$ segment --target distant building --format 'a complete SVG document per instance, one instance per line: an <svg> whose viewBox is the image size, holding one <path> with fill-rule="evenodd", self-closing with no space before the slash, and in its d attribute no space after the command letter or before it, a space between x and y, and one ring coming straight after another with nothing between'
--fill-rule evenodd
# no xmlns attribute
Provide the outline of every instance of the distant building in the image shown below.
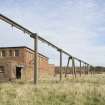
<svg viewBox="0 0 105 105"><path fill-rule="evenodd" d="M33 50L29 48L24 46L19 46L21 47L0 47L0 80L12 80L16 79L29 80L33 80L34 74L34 69L33 71L34 64L33 66L34 60L34 52ZM38 68L40 76L43 75L47 73L52 74L54 71L54 65L48 64L48 57L45 56L39 53L38 54Z"/></svg>

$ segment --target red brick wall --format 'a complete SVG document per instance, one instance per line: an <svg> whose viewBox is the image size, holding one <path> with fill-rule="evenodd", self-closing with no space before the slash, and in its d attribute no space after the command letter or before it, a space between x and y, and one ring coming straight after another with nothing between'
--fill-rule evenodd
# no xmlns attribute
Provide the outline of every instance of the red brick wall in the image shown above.
<svg viewBox="0 0 105 105"><path fill-rule="evenodd" d="M6 51L6 56L4 57L0 56L0 61L7 61L8 60L16 62L16 64L18 64L25 65L25 66L24 70L27 71L23 74L27 76L26 77L28 80L29 78L32 79L33 75L33 65L34 61L33 63L34 57L34 52L31 50L27 48L5 48L7 49L2 49ZM48 62L48 58L40 54L38 54L38 63L39 75L42 75L49 74L53 73L54 69L54 65L49 65ZM13 56L14 55L12 52L12 56L10 56L9 55L9 50L12 50L14 52L16 50L18 49L20 53L20 55L16 57L17 56ZM1 49L0 49L1 52L3 50Z"/></svg>
<svg viewBox="0 0 105 105"><path fill-rule="evenodd" d="M24 57L25 57L24 53L24 49L22 48L13 48L15 49L10 48L9 49L0 49L0 54L2 50L4 50L6 52L6 56L4 57L0 56L0 60L2 61L3 60L7 61L5 60L10 60L15 61L19 64L23 63L22 64L24 63ZM14 51L16 50L19 49L20 53L20 55L18 56L14 56ZM9 50L12 50L12 56L9 56Z"/></svg>
<svg viewBox="0 0 105 105"><path fill-rule="evenodd" d="M47 72L48 72L48 58L43 56L44 55L38 54L38 64L39 74L41 75ZM25 54L25 64L28 65L33 65L34 56L34 52L28 49L25 49L24 53L25 52L24 56Z"/></svg>

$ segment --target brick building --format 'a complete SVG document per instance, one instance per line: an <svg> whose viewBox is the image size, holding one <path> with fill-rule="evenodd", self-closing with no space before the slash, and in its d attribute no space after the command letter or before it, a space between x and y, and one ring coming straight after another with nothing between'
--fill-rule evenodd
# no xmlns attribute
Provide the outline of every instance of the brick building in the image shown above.
<svg viewBox="0 0 105 105"><path fill-rule="evenodd" d="M33 50L29 48L24 46L19 46L21 47L0 47L0 80L12 80L16 79L29 80L33 80L34 73L33 68L34 67L33 62L34 56L34 52ZM53 68L51 64L48 64L48 57L45 56L39 53L38 54L38 66L39 74L40 76L46 74L46 73L50 73L50 74L54 72L54 65L53 64ZM53 69L51 69L52 67Z"/></svg>

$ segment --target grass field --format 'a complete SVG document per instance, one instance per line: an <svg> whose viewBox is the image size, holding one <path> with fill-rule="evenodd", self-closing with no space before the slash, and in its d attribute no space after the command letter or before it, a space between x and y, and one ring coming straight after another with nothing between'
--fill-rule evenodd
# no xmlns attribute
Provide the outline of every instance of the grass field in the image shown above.
<svg viewBox="0 0 105 105"><path fill-rule="evenodd" d="M78 78L74 79L72 77L67 79L60 82L59 83L54 80L45 79L40 81L40 83L36 86L31 83L25 83L22 81L18 81L14 83L1 83L0 86L0 105L105 105L105 74L98 74L96 75L92 75L94 76L89 75L85 77L86 76L79 77L78 75Z"/></svg>

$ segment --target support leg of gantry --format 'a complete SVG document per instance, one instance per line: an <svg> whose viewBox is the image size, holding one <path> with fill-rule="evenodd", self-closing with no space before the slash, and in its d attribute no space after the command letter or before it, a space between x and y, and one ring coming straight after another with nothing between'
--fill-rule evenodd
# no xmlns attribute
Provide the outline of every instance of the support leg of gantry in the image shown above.
<svg viewBox="0 0 105 105"><path fill-rule="evenodd" d="M90 67L88 63L88 74L90 74Z"/></svg>
<svg viewBox="0 0 105 105"><path fill-rule="evenodd" d="M87 64L85 62L85 75L87 75Z"/></svg>
<svg viewBox="0 0 105 105"><path fill-rule="evenodd" d="M77 78L76 77L76 72L75 65L75 61L73 57L72 58L72 65L73 73L73 77Z"/></svg>
<svg viewBox="0 0 105 105"><path fill-rule="evenodd" d="M38 52L38 37L36 33L34 33L31 35L29 36L34 39L34 84L38 84L38 54L37 56Z"/></svg>
<svg viewBox="0 0 105 105"><path fill-rule="evenodd" d="M75 63L75 59L74 62L74 69L75 79L76 77L76 70Z"/></svg>
<svg viewBox="0 0 105 105"><path fill-rule="evenodd" d="M80 78L81 76L81 60L80 62Z"/></svg>
<svg viewBox="0 0 105 105"><path fill-rule="evenodd" d="M86 73L86 67L84 62L84 76Z"/></svg>
<svg viewBox="0 0 105 105"><path fill-rule="evenodd" d="M86 65L84 63L84 73L86 76Z"/></svg>
<svg viewBox="0 0 105 105"><path fill-rule="evenodd" d="M67 73L69 65L69 64L71 57L68 58L67 67L65 69L65 79L67 77Z"/></svg>
<svg viewBox="0 0 105 105"><path fill-rule="evenodd" d="M60 82L62 79L62 50L60 50Z"/></svg>
<svg viewBox="0 0 105 105"><path fill-rule="evenodd" d="M89 65L87 63L87 74L89 74Z"/></svg>
<svg viewBox="0 0 105 105"><path fill-rule="evenodd" d="M74 67L73 60L73 56L72 59L72 73L74 79Z"/></svg>
<svg viewBox="0 0 105 105"><path fill-rule="evenodd" d="M89 67L91 75L93 74L92 71L92 66L90 66L90 69Z"/></svg>
<svg viewBox="0 0 105 105"><path fill-rule="evenodd" d="M85 62L85 75L87 75L87 64Z"/></svg>
<svg viewBox="0 0 105 105"><path fill-rule="evenodd" d="M84 76L84 63L82 63L82 73Z"/></svg>
<svg viewBox="0 0 105 105"><path fill-rule="evenodd" d="M86 70L86 74L87 76L88 72L87 64L85 64Z"/></svg>
<svg viewBox="0 0 105 105"><path fill-rule="evenodd" d="M88 76L88 64L86 64L86 73Z"/></svg>

